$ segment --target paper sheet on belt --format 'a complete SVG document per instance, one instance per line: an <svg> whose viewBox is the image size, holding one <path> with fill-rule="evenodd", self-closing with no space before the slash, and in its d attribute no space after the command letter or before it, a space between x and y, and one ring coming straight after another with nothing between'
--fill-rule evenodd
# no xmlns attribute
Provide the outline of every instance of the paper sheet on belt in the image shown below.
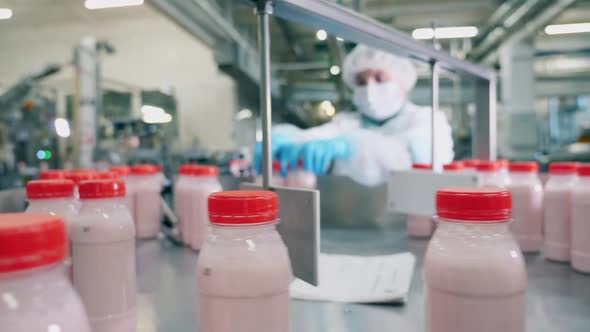
<svg viewBox="0 0 590 332"><path fill-rule="evenodd" d="M410 252L392 255L376 256L361 256L333 255L321 254L319 260L320 272L319 287L315 287L298 279L291 284L291 297L295 299L352 303L402 303L406 302L415 264L415 257Z"/></svg>

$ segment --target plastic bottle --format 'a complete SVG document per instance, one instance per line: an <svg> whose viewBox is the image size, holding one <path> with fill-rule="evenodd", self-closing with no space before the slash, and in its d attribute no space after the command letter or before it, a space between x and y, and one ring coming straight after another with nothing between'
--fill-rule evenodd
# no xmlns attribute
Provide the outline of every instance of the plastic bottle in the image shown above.
<svg viewBox="0 0 590 332"><path fill-rule="evenodd" d="M525 332L525 292L527 280L524 261L521 252L508 227L511 211L511 198L509 192L500 188L486 187L484 188L456 188L440 190L437 194L437 229L430 241L425 257L424 272L426 291L426 332Z"/></svg>
<svg viewBox="0 0 590 332"><path fill-rule="evenodd" d="M285 180L285 186L289 187L309 189L317 189L317 176L312 172L308 171L303 168L303 162L301 159L298 164L298 168L294 170L289 170L287 177Z"/></svg>
<svg viewBox="0 0 590 332"><path fill-rule="evenodd" d="M479 180L479 186L492 186L502 188L504 188L506 185L504 178L500 175L500 164L495 161L480 161L476 168Z"/></svg>
<svg viewBox="0 0 590 332"><path fill-rule="evenodd" d="M133 209L133 217L136 227L136 234L138 238L143 239L153 238L157 236L160 230L160 225L162 216L161 203L161 180L158 174L158 170L155 166L145 164L132 167L134 199Z"/></svg>
<svg viewBox="0 0 590 332"><path fill-rule="evenodd" d="M451 173L456 173L463 172L465 169L465 167L463 163L461 162L451 162L453 163L443 165L443 168L444 172Z"/></svg>
<svg viewBox="0 0 590 332"><path fill-rule="evenodd" d="M188 193L191 188L192 179L191 172L192 168L198 167L198 164L184 164L179 167L179 174L175 182L173 192L173 203L176 216L178 219L178 229L183 242L187 243L184 237L186 233L185 223L188 199L187 200Z"/></svg>
<svg viewBox="0 0 590 332"><path fill-rule="evenodd" d="M510 228L522 251L526 253L539 252L543 244L543 187L538 175L539 167L536 162L514 162L509 165L510 175L510 183L508 187L512 195L513 203L513 210L512 214L513 222L510 224Z"/></svg>
<svg viewBox="0 0 590 332"><path fill-rule="evenodd" d="M273 171L272 175L271 184L274 186L285 186L286 182L284 177L282 176L281 171L281 165L279 161L275 160L273 163ZM256 185L261 186L263 185L262 179L262 175L258 175L256 178L255 183Z"/></svg>
<svg viewBox="0 0 590 332"><path fill-rule="evenodd" d="M578 169L579 180L574 189L572 197L571 226L572 241L571 250L571 264L574 269L583 272L590 273L590 185L590 164L582 164Z"/></svg>
<svg viewBox="0 0 590 332"><path fill-rule="evenodd" d="M26 187L27 199L29 203L25 213L45 213L55 215L60 217L65 221L68 231L72 220L77 214L77 207L74 201L74 183L70 180L34 180L28 182Z"/></svg>
<svg viewBox="0 0 590 332"><path fill-rule="evenodd" d="M118 165L110 167L110 171L118 174L119 179L124 180L126 188L126 192L124 200L124 203L132 214L133 212L133 188L130 177L131 173L131 167L126 165Z"/></svg>
<svg viewBox="0 0 590 332"><path fill-rule="evenodd" d="M120 180L94 180L80 183L80 192L82 207L72 226L73 284L80 295L87 311L93 332L136 332L136 283L135 260L135 234L133 221L129 212L121 200L125 194L125 183Z"/></svg>
<svg viewBox="0 0 590 332"><path fill-rule="evenodd" d="M501 180L505 187L509 185L511 177L510 178L510 173L509 169L510 161L506 159L498 159L497 161L499 165L500 168L499 173L502 180Z"/></svg>
<svg viewBox="0 0 590 332"><path fill-rule="evenodd" d="M214 332L290 332L289 309L289 285L292 280L291 266L287 249L275 227L278 216L278 198L275 193L267 191L227 191L212 194L209 198L209 215L211 223L211 234L203 246L197 265L197 280L199 295L199 331Z"/></svg>
<svg viewBox="0 0 590 332"><path fill-rule="evenodd" d="M62 170L46 170L48 171L44 171L39 174L39 179L44 180L46 180L67 179L68 173L68 171Z"/></svg>
<svg viewBox="0 0 590 332"><path fill-rule="evenodd" d="M430 237L435 229L435 224L431 216L408 215L407 220L407 228L408 236L415 237ZM413 170L429 172L431 171L431 165L425 164L413 164Z"/></svg>
<svg viewBox="0 0 590 332"><path fill-rule="evenodd" d="M78 296L65 276L63 268L63 261L68 251L66 226L59 217L46 214L24 214L0 214L0 292L2 301L0 301L0 330L8 332L55 332L90 332L88 320L83 306Z"/></svg>
<svg viewBox="0 0 590 332"><path fill-rule="evenodd" d="M544 232L545 236L544 243L544 254L547 259L562 262L570 262L571 238L571 221L570 217L571 203L571 196L577 181L577 170L578 164L571 162L558 162L550 164L550 176L545 186L544 201Z"/></svg>
<svg viewBox="0 0 590 332"><path fill-rule="evenodd" d="M184 242L190 247L195 250L200 250L208 235L209 222L207 205L209 194L221 191L222 187L218 180L219 170L217 166L203 166L194 167L190 171L190 176L189 189L187 190L183 224L184 235L182 237Z"/></svg>

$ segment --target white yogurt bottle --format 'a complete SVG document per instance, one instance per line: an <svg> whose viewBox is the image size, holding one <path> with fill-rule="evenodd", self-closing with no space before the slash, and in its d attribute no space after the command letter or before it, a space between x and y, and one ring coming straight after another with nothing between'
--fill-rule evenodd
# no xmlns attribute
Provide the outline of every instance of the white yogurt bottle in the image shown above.
<svg viewBox="0 0 590 332"><path fill-rule="evenodd" d="M571 264L574 269L581 272L590 273L590 196L590 164L581 164L578 169L579 181L575 187L572 195L571 226Z"/></svg>
<svg viewBox="0 0 590 332"><path fill-rule="evenodd" d="M110 167L110 171L116 173L119 179L124 180L126 188L126 192L124 202L130 212L133 213L134 209L133 200L133 191L130 177L131 173L131 167L126 165L118 165Z"/></svg>
<svg viewBox="0 0 590 332"><path fill-rule="evenodd" d="M464 171L465 169L465 167L463 163L461 162L451 162L453 163L443 165L443 168L444 172L449 173L459 173Z"/></svg>
<svg viewBox="0 0 590 332"><path fill-rule="evenodd" d="M274 186L284 186L286 185L286 181L281 172L281 165L279 161L275 160L273 163L272 167L273 169L271 183ZM255 184L259 186L263 186L262 175L258 175L255 180Z"/></svg>
<svg viewBox="0 0 590 332"><path fill-rule="evenodd" d="M136 234L138 238L143 239L155 238L159 234L162 215L161 202L161 180L158 174L158 168L152 165L145 164L132 167L134 199L134 204L133 218L136 228Z"/></svg>
<svg viewBox="0 0 590 332"><path fill-rule="evenodd" d="M191 185L193 178L191 174L191 170L199 165L193 164L184 164L179 167L179 174L174 184L173 195L173 204L175 213L178 220L178 224L177 226L182 239L186 244L184 237L185 232L186 234L185 223L187 207L187 199L188 193L191 188Z"/></svg>
<svg viewBox="0 0 590 332"><path fill-rule="evenodd" d="M125 195L125 183L120 180L93 180L80 183L80 192L82 207L72 226L71 236L73 267L73 282L75 289L79 292L88 314L93 332L136 332L136 283L135 260L135 233L133 221L129 212L121 200Z"/></svg>
<svg viewBox="0 0 590 332"><path fill-rule="evenodd" d="M549 169L550 175L545 187L544 200L544 244L543 251L546 258L552 260L562 262L570 262L571 238L571 221L570 217L571 203L571 197L577 181L577 171L578 163L570 162L556 162L551 164Z"/></svg>
<svg viewBox="0 0 590 332"><path fill-rule="evenodd" d="M63 261L68 251L66 226L60 217L47 214L21 214L0 214L0 292L1 296L0 307L0 330L8 332L51 332L55 331L66 332L91 332L83 305L64 273Z"/></svg>
<svg viewBox="0 0 590 332"><path fill-rule="evenodd" d="M275 227L278 216L278 198L275 193L268 191L227 191L212 194L209 198L209 215L211 223L211 234L203 246L197 264L197 278L199 297L199 331L212 332L290 332L289 307L289 285L293 278L287 249Z"/></svg>
<svg viewBox="0 0 590 332"><path fill-rule="evenodd" d="M219 171L218 167L214 166L202 166L200 165L191 169L190 174L191 178L186 196L185 212L183 214L185 218L183 222L184 226L184 231L183 240L188 246L194 250L200 250L204 242L208 236L209 223L208 210L208 198L211 193L222 191L222 187L218 179Z"/></svg>
<svg viewBox="0 0 590 332"><path fill-rule="evenodd" d="M435 228L435 224L431 216L408 215L407 220L407 228L408 236L422 238L431 236ZM425 164L414 164L412 168L416 171L427 172L431 172L431 165Z"/></svg>
<svg viewBox="0 0 590 332"><path fill-rule="evenodd" d="M424 268L426 303L425 307L427 332L525 332L525 302L526 276L525 265L521 252L508 227L511 214L511 196L509 192L499 188L485 187L483 188L454 188L440 190L437 194L437 229L430 242L425 257Z"/></svg>
<svg viewBox="0 0 590 332"><path fill-rule="evenodd" d="M67 179L68 175L68 171L62 170L47 170L39 173L39 179L44 180L50 180Z"/></svg>
<svg viewBox="0 0 590 332"><path fill-rule="evenodd" d="M288 174L285 180L285 186L289 187L309 189L317 189L317 177L315 173L308 171L304 169L303 161L300 159L297 169L293 170L289 170Z"/></svg>
<svg viewBox="0 0 590 332"><path fill-rule="evenodd" d="M478 176L479 181L479 185L484 187L489 186L503 188L505 187L505 179L501 176L500 171L500 164L495 161L481 161L477 164L476 169Z"/></svg>
<svg viewBox="0 0 590 332"><path fill-rule="evenodd" d="M510 229L518 242L522 251L526 253L533 252L539 252L543 244L543 187L538 175L539 167L536 162L512 162L509 167L511 180L508 188L512 194L513 206L512 215L513 221L510 225Z"/></svg>

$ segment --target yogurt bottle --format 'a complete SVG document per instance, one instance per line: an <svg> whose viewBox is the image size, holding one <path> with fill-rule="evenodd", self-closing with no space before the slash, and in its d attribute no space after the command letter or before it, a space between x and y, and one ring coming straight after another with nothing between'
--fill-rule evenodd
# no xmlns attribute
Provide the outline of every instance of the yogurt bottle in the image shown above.
<svg viewBox="0 0 590 332"><path fill-rule="evenodd" d="M443 171L447 173L459 173L464 171L465 169L465 167L463 163L461 162L451 162L453 163L443 165Z"/></svg>
<svg viewBox="0 0 590 332"><path fill-rule="evenodd" d="M552 260L562 262L570 262L571 238L571 221L570 217L571 203L571 196L577 181L577 170L578 164L571 162L556 162L551 164L549 169L550 175L545 187L544 200L544 234L545 234L543 251L546 258Z"/></svg>
<svg viewBox="0 0 590 332"><path fill-rule="evenodd" d="M539 167L536 162L512 162L509 167L511 180L508 188L512 195L513 205L512 215L513 221L509 226L522 251L526 253L539 252L543 244L543 187L538 175Z"/></svg>
<svg viewBox="0 0 590 332"><path fill-rule="evenodd" d="M47 214L0 214L0 293L2 297L0 304L0 330L8 332L51 332L55 331L66 332L90 332L88 319L81 301L64 274L63 261L68 251L66 226L59 217Z"/></svg>
<svg viewBox="0 0 590 332"><path fill-rule="evenodd" d="M271 185L276 186L285 186L286 182L285 178L282 176L281 171L281 165L279 161L275 159L272 166L273 170L272 174ZM255 183L256 185L261 186L263 185L262 176L263 175L258 175L256 178Z"/></svg>
<svg viewBox="0 0 590 332"><path fill-rule="evenodd" d="M571 226L571 264L574 269L581 272L590 273L590 222L589 218L590 214L590 164L583 164L578 169L579 181L575 187L572 195Z"/></svg>
<svg viewBox="0 0 590 332"><path fill-rule="evenodd" d="M464 166L465 171L472 172L476 172L477 165L481 162L480 160L476 159L466 159L468 160L463 160L462 162Z"/></svg>
<svg viewBox="0 0 590 332"><path fill-rule="evenodd" d="M499 188L485 187L483 188L453 188L440 190L437 194L437 229L430 242L425 256L424 269L426 304L425 308L427 332L525 332L525 302L526 274L524 261L520 250L507 225L511 215L511 196L509 192Z"/></svg>
<svg viewBox="0 0 590 332"><path fill-rule="evenodd" d="M137 237L141 239L155 238L158 234L160 230L160 225L162 216L161 201L161 180L158 174L158 169L152 165L145 164L143 165L137 165L132 167L133 187L134 194L133 213L133 219L135 223Z"/></svg>
<svg viewBox="0 0 590 332"><path fill-rule="evenodd" d="M27 199L29 203L25 213L45 213L58 216L62 218L66 224L66 228L69 229L72 220L77 214L77 208L74 199L74 183L70 180L34 180L28 182L26 188Z"/></svg>
<svg viewBox="0 0 590 332"><path fill-rule="evenodd" d="M413 237L430 237L435 229L435 224L431 216L408 215L407 220L407 228L408 236ZM431 165L425 164L413 164L413 170L428 172L432 171L431 170Z"/></svg>
<svg viewBox="0 0 590 332"><path fill-rule="evenodd" d="M129 212L121 200L125 194L125 183L120 180L94 180L80 183L80 193L82 205L79 215L73 223L71 235L73 266L73 284L80 295L88 314L93 332L136 332L136 283L135 260L135 234L133 221Z"/></svg>
<svg viewBox="0 0 590 332"><path fill-rule="evenodd" d="M203 246L197 264L197 283L199 295L199 331L214 332L290 332L289 309L289 285L293 278L287 249L275 227L278 216L278 198L275 193L268 191L227 191L212 194L209 198L209 216L211 223L211 234Z"/></svg>
<svg viewBox="0 0 590 332"><path fill-rule="evenodd" d="M124 180L126 188L126 192L124 200L124 203L132 214L133 212L133 190L130 178L131 172L131 167L126 165L118 165L110 167L110 171L117 174L119 179Z"/></svg>
<svg viewBox="0 0 590 332"><path fill-rule="evenodd" d="M47 170L39 173L39 179L44 180L46 180L67 179L68 173L67 171L63 170Z"/></svg>
<svg viewBox="0 0 590 332"><path fill-rule="evenodd" d="M186 219L187 201L188 192L191 188L192 181L193 179L191 175L191 169L199 166L196 164L184 164L179 167L179 174L174 184L173 191L173 202L174 210L178 220L178 225L177 225L180 235L182 239L185 243L184 235L186 232L184 220Z"/></svg>
<svg viewBox="0 0 590 332"><path fill-rule="evenodd" d="M208 235L209 222L207 205L209 195L215 192L222 191L222 187L218 180L219 170L217 166L197 166L190 170L189 188L186 192L186 202L184 206L184 211L182 214L184 218L182 223L184 235L182 236L184 243L194 250L200 250Z"/></svg>
<svg viewBox="0 0 590 332"><path fill-rule="evenodd" d="M290 170L286 179L285 180L285 186L289 187L309 189L317 189L317 177L315 173L308 171L304 169L303 161L301 159L298 164L298 168L294 170Z"/></svg>
<svg viewBox="0 0 590 332"><path fill-rule="evenodd" d="M476 168L479 180L479 186L490 186L502 188L506 187L505 179L501 176L500 171L500 164L495 161L480 161Z"/></svg>

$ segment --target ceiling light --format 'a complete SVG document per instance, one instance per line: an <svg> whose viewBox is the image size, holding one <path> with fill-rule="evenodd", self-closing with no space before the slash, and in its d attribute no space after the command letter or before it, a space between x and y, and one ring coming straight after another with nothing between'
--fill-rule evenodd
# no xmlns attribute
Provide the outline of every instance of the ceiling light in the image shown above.
<svg viewBox="0 0 590 332"><path fill-rule="evenodd" d="M331 66L329 70L331 74L335 76L340 74L341 70L339 66L335 65L334 65L332 66Z"/></svg>
<svg viewBox="0 0 590 332"><path fill-rule="evenodd" d="M155 106L149 105L143 105L141 108L143 122L152 124L163 123L168 123L172 121L172 115L166 113L164 109Z"/></svg>
<svg viewBox="0 0 590 332"><path fill-rule="evenodd" d="M243 109L236 113L235 119L238 121L244 120L248 119L252 117L253 113L250 109Z"/></svg>
<svg viewBox="0 0 590 332"><path fill-rule="evenodd" d="M326 116L333 117L336 112L335 106L329 101L327 100L323 101L319 104L319 109L323 111Z"/></svg>
<svg viewBox="0 0 590 332"><path fill-rule="evenodd" d="M566 34L581 33L585 33L590 32L590 23L576 23L572 24L566 24L550 25L546 26L544 30L546 34L551 35Z"/></svg>
<svg viewBox="0 0 590 332"><path fill-rule="evenodd" d="M71 133L68 121L66 119L62 118L56 118L54 122L55 129L58 136L65 138L69 137Z"/></svg>
<svg viewBox="0 0 590 332"><path fill-rule="evenodd" d="M85 0L85 7L88 9L97 9L112 8L119 7L136 6L144 4L144 0Z"/></svg>
<svg viewBox="0 0 590 332"><path fill-rule="evenodd" d="M457 27L435 28L434 30L431 28L423 28L415 29L412 33L412 37L415 39L432 39L433 37L437 39L462 38L468 38L475 37L478 33L478 29L473 26L460 26L462 27Z"/></svg>
<svg viewBox="0 0 590 332"><path fill-rule="evenodd" d="M337 40L340 41L344 41L344 39L340 37L336 37Z"/></svg>
<svg viewBox="0 0 590 332"><path fill-rule="evenodd" d="M0 19L10 19L12 17L13 13L11 9L5 8L0 8Z"/></svg>
<svg viewBox="0 0 590 332"><path fill-rule="evenodd" d="M316 38L321 41L322 41L326 40L328 36L326 31L324 30L318 30L316 33Z"/></svg>

